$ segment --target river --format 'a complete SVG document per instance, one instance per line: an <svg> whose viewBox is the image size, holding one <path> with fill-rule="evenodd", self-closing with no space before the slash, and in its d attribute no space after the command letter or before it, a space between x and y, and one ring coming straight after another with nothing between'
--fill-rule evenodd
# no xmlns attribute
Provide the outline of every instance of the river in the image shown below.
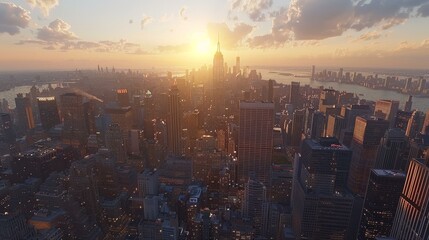
<svg viewBox="0 0 429 240"><path fill-rule="evenodd" d="M387 90L379 89L374 89L368 88L358 85L347 84L343 83L331 82L324 82L312 81L308 78L280 75L279 72L286 73L291 73L295 75L304 76L308 76L311 74L306 71L279 71L273 72L273 70L267 69L258 69L262 76L262 78L267 80L270 79L276 80L278 83L289 84L293 81L300 82L301 86L305 85L309 85L314 88L322 86L326 88L332 88L339 91L344 91L354 93L359 95L362 94L364 95L358 97L373 101L376 101L380 99L384 99L395 100L400 101L400 108L403 108L405 104L409 97L409 95ZM413 97L413 102L412 109L417 109L426 113L429 109L429 98L419 98Z"/></svg>

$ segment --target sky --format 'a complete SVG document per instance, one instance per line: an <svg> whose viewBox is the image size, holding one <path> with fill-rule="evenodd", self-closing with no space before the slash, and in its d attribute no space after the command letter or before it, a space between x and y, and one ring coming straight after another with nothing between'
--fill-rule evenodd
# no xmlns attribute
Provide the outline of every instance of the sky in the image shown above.
<svg viewBox="0 0 429 240"><path fill-rule="evenodd" d="M182 68L197 68L203 65L211 65L218 38L226 62L232 65L236 56L240 56L242 65L255 66L320 66L429 69L429 0L158 0L154 1L144 0L26 0L0 1L0 71L17 70L42 70L95 69L98 65L119 68L143 69L177 67Z"/></svg>

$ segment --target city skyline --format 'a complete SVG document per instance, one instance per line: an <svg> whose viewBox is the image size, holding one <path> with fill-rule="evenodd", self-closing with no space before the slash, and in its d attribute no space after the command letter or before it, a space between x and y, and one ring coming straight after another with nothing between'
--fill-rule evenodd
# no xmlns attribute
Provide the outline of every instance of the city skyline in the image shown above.
<svg viewBox="0 0 429 240"><path fill-rule="evenodd" d="M415 1L374 1L330 0L326 1L306 0L281 1L277 0L180 1L168 2L164 0L156 4L139 1L93 1L83 4L76 4L71 1L51 0L19 0L12 2L0 2L0 37L0 50L4 53L0 58L0 71L11 70L45 70L86 69L99 65L120 68L130 68L137 69L175 66L186 67L198 67L205 64L211 66L211 56L215 52L218 35L226 62L232 64L236 55L246 59L245 65L298 66L308 66L314 64L322 66L367 67L428 69L429 37L423 30L428 22L429 2L425 0Z"/></svg>

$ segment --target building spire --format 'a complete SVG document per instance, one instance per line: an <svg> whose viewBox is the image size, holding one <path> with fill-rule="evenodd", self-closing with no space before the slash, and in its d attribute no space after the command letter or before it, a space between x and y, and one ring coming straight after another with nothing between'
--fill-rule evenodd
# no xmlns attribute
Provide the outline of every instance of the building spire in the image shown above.
<svg viewBox="0 0 429 240"><path fill-rule="evenodd" d="M217 52L220 52L220 46L219 35L219 31L218 33L218 37L217 48Z"/></svg>

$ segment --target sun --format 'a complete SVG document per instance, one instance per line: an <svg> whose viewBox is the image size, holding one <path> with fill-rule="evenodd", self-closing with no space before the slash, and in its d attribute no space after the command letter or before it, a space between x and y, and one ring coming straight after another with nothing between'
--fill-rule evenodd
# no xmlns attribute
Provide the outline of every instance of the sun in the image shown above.
<svg viewBox="0 0 429 240"><path fill-rule="evenodd" d="M197 42L195 46L195 49L198 54L208 54L210 52L211 48L211 43L209 39L202 39Z"/></svg>
<svg viewBox="0 0 429 240"><path fill-rule="evenodd" d="M206 55L210 53L213 49L213 47L211 43L211 41L207 33L208 32L197 32L192 35L193 41L194 51L196 55Z"/></svg>

